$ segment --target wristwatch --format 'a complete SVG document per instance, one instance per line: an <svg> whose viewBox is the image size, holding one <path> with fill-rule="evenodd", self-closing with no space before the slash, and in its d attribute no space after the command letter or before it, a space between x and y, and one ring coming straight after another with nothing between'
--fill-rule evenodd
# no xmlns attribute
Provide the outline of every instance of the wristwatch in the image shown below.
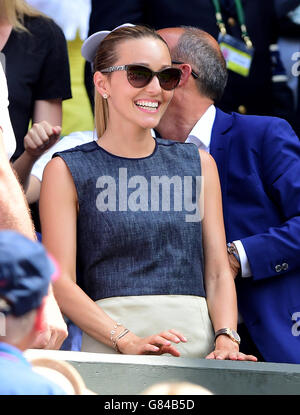
<svg viewBox="0 0 300 415"><path fill-rule="evenodd" d="M230 254L234 255L234 256L239 263L240 263L239 253L238 252L236 247L234 243L227 243L227 252Z"/></svg>
<svg viewBox="0 0 300 415"><path fill-rule="evenodd" d="M241 340L240 337L236 331L230 328L221 328L223 329L219 329L215 334L215 341L219 335L223 335L224 334L230 337L230 339L238 344L240 344Z"/></svg>
<svg viewBox="0 0 300 415"><path fill-rule="evenodd" d="M237 274L236 277L240 277L241 275L241 263L238 251L234 243L227 243L227 250L228 254L233 255L239 264L239 269Z"/></svg>

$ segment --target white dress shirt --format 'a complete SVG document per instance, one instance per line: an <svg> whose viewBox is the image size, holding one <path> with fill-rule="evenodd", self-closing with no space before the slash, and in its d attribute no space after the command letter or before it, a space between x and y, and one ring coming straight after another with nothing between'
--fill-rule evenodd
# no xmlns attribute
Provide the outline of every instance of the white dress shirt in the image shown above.
<svg viewBox="0 0 300 415"><path fill-rule="evenodd" d="M3 131L3 141L6 152L9 160L14 153L16 148L16 142L9 115L8 108L9 103L8 100L8 94L6 78L3 69L1 62L0 65L0 126Z"/></svg>
<svg viewBox="0 0 300 415"><path fill-rule="evenodd" d="M74 132L69 135L64 137L54 145L39 158L34 164L31 171L31 175L35 176L42 183L43 173L45 168L47 164L51 159L54 153L62 151L73 148L80 145L85 144L94 140L97 140L97 133L93 131L77 131L79 132Z"/></svg>
<svg viewBox="0 0 300 415"><path fill-rule="evenodd" d="M211 105L195 125L186 139L186 143L193 143L200 149L210 152L211 135L216 114L216 109L214 105ZM249 277L252 275L248 259L245 250L241 241L237 240L233 241L238 251L240 259L241 265L241 273L242 277Z"/></svg>

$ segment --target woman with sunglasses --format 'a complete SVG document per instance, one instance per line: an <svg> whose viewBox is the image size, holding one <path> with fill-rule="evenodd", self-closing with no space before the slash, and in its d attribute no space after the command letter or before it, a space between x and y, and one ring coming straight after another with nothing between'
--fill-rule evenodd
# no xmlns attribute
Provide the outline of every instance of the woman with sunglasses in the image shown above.
<svg viewBox="0 0 300 415"><path fill-rule="evenodd" d="M225 333L218 336L214 345L214 332L224 328L236 329L237 313L235 289L228 262L222 216L221 197L216 167L210 156L198 151L197 146L152 138L151 131L159 122L180 80L181 71L172 67L169 51L163 39L152 30L141 26L119 28L106 35L98 46L94 62L95 104L95 117L98 140L57 154L44 171L40 203L43 242L60 264L62 275L53 288L62 312L84 331L82 350L92 352L136 354L170 354L174 356L204 357L224 359L255 360L253 356L239 354L238 338L235 342ZM198 204L200 190L204 196L205 215ZM81 272L76 281L76 264Z"/></svg>

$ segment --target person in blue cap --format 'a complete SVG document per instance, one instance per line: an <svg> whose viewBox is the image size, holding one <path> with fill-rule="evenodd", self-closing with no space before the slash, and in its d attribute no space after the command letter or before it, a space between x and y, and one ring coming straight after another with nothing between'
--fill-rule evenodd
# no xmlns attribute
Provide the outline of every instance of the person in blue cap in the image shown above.
<svg viewBox="0 0 300 415"><path fill-rule="evenodd" d="M51 280L56 280L59 271L41 243L33 241L14 231L5 230L0 232L0 395L61 395L65 393L61 388L44 377L34 372L31 365L26 359L22 352L31 347L43 325L43 314L45 302Z"/></svg>

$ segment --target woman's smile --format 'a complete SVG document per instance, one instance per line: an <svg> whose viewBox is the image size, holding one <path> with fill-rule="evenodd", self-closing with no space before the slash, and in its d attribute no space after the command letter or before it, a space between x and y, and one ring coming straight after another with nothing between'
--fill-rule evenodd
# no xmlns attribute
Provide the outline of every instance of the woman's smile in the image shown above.
<svg viewBox="0 0 300 415"><path fill-rule="evenodd" d="M158 109L160 105L160 102L156 100L138 100L136 101L135 102L136 107L137 106L140 111L154 113L158 112Z"/></svg>

